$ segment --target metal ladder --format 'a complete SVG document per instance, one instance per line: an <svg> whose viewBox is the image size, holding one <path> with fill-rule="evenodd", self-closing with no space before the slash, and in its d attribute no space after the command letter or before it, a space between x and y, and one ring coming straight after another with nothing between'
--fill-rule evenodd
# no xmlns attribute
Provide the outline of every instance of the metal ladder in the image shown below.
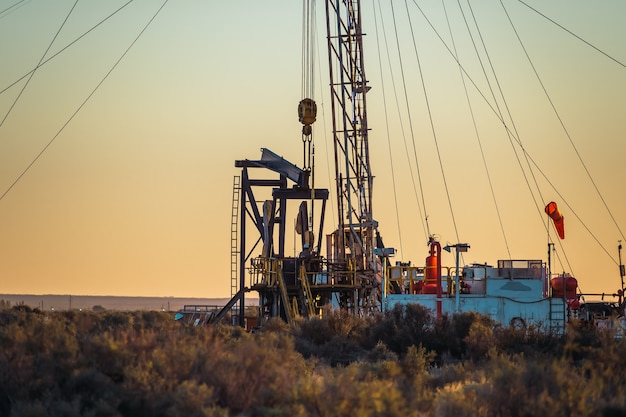
<svg viewBox="0 0 626 417"><path fill-rule="evenodd" d="M239 285L238 268L239 251L238 246L238 228L239 204L241 191L240 178L239 176L234 176L233 181L232 213L231 218L231 297L233 297L237 294Z"/></svg>
<svg viewBox="0 0 626 417"><path fill-rule="evenodd" d="M233 181L232 214L231 212L231 298L233 298L239 293L239 279L238 272L239 268L238 266L239 258L238 235L239 206L241 191L241 180L240 176L234 176Z"/></svg>
<svg viewBox="0 0 626 417"><path fill-rule="evenodd" d="M550 317L549 325L551 334L563 334L565 330L566 320L566 304L565 300L559 297L550 297L549 300Z"/></svg>

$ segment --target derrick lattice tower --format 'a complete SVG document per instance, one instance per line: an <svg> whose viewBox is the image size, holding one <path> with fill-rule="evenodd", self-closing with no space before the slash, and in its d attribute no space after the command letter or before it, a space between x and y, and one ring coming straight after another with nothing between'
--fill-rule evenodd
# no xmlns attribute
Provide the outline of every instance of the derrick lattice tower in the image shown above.
<svg viewBox="0 0 626 417"><path fill-rule="evenodd" d="M366 96L370 88L365 74L360 4L359 0L326 0L327 33L334 147L338 217L337 228L332 236L333 260L340 264L355 268L357 273L357 293L354 300L345 300L345 303L355 303L355 308L362 310L377 308L381 268L377 252L377 224L373 217L372 206L373 174L371 170L369 150Z"/></svg>

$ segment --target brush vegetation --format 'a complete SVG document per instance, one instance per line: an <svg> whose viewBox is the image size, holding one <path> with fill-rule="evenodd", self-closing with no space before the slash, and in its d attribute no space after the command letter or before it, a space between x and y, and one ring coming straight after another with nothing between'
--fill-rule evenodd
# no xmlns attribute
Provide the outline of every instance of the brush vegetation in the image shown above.
<svg viewBox="0 0 626 417"><path fill-rule="evenodd" d="M456 416L549 417L626 416L626 342L607 332L573 325L565 335L549 335L535 328L517 329L499 326L483 315L464 313L436 320L429 311L417 305L406 305L374 318L359 318L339 312L325 312L323 319L300 321L290 326L279 320L270 320L254 333L228 326L188 327L173 320L172 314L152 311L130 312L59 311L46 313L23 306L0 309L0 416L169 416Z"/></svg>

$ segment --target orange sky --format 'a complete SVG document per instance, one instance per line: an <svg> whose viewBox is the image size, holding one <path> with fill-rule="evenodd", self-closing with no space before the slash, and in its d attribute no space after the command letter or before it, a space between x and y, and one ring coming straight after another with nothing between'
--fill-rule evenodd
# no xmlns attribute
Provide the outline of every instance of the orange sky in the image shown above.
<svg viewBox="0 0 626 417"><path fill-rule="evenodd" d="M234 160L259 158L262 146L302 166L300 130L296 112L301 86L301 3L290 0L222 2L169 2L92 96L87 99L161 5L136 0L38 69L26 86L27 78L6 89L36 66L75 2L28 2L16 8L0 6L0 92L0 151L0 195L10 190L0 201L0 293L225 297L230 295L230 224ZM473 10L520 140L536 167L528 175L525 180L506 132L486 102L465 79L484 154L480 152L458 67L415 5L419 4L447 45L452 45L441 5L408 3L448 191L446 195L403 2L394 1L413 131L409 127L390 4L364 0L365 61L372 90L367 96L374 184L374 214L386 244L402 251L396 257L421 264L427 254L426 237L410 170L408 162L416 146L430 231L444 243L468 242L471 246L463 261L495 264L498 259L547 259L546 203L554 199L565 216L566 239L557 243L553 270L573 272L585 292L612 292L619 288L617 245L626 227L624 158L626 154L626 27L626 3L616 0L592 4L586 1L526 2L604 52L607 56L544 19L518 1L503 2L562 121L558 120L498 1L472 2ZM45 57L55 54L125 3L86 1L78 3ZM457 2L445 2L462 64L485 96L492 97L463 25ZM315 126L316 186L331 188L330 114L324 112ZM316 98L321 112L329 108L324 41L323 2L318 2L319 62ZM13 183L51 140L51 145L11 189ZM500 225L483 161L484 156L501 220ZM538 203L532 199L527 182L531 182ZM331 209L325 223L336 223ZM443 263L453 264L453 254Z"/></svg>

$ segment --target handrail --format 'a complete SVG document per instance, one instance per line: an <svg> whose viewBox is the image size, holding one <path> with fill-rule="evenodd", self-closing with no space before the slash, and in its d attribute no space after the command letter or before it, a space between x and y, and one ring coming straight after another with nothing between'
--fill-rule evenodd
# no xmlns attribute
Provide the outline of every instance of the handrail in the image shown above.
<svg viewBox="0 0 626 417"><path fill-rule="evenodd" d="M386 278L387 292L390 293L391 288L390 286L393 281L403 290L407 289L409 294L418 294L417 284L421 281L425 281L425 271L429 268L437 268L437 265L429 266L418 266L396 265L387 268L387 274ZM451 272L454 267L445 266L441 268L447 272L444 275L442 272L442 278L447 280L447 284L446 295L452 295L452 288L451 281L452 279ZM401 271L398 275L396 271Z"/></svg>

